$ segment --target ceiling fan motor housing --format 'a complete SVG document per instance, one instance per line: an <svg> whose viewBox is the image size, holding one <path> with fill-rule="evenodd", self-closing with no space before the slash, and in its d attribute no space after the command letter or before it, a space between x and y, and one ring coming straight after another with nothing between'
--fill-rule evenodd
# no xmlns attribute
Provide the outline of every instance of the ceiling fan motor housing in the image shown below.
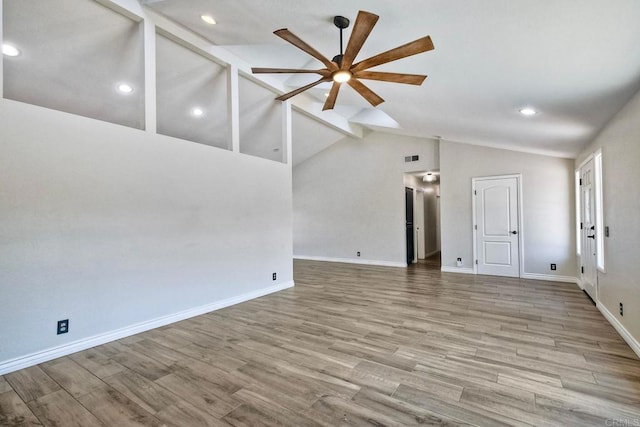
<svg viewBox="0 0 640 427"><path fill-rule="evenodd" d="M335 26L340 29L344 29L348 27L350 23L349 19L343 16L335 16L333 20Z"/></svg>

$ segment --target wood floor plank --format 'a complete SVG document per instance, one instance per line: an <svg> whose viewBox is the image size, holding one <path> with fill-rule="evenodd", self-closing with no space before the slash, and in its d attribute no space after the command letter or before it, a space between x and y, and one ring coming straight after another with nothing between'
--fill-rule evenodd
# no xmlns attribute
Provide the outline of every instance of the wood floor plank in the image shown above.
<svg viewBox="0 0 640 427"><path fill-rule="evenodd" d="M34 366L22 370L11 373L5 375L5 378L19 396L26 402L33 400L59 390L60 386L53 380L38 366Z"/></svg>
<svg viewBox="0 0 640 427"><path fill-rule="evenodd" d="M0 375L0 394L3 393L13 390L9 384L4 378L4 377Z"/></svg>
<svg viewBox="0 0 640 427"><path fill-rule="evenodd" d="M218 418L223 417L241 404L237 399L216 389L214 385L203 379L182 376L178 373L172 373L155 381L156 383L197 407Z"/></svg>
<svg viewBox="0 0 640 427"><path fill-rule="evenodd" d="M294 261L296 287L162 327L0 377L0 425L135 425L200 426L260 425L480 425L551 426L568 425L606 425L611 420L640 420L640 360L576 285L565 283L443 273L424 262L405 268Z"/></svg>
<svg viewBox="0 0 640 427"><path fill-rule="evenodd" d="M17 393L12 390L0 394L0 426L24 427L31 426L41 426L43 425Z"/></svg>
<svg viewBox="0 0 640 427"><path fill-rule="evenodd" d="M68 357L74 361L97 377L102 378L113 375L119 372L126 370L127 368L121 365L94 349L90 349L73 354Z"/></svg>
<svg viewBox="0 0 640 427"><path fill-rule="evenodd" d="M113 426L117 425L128 426L161 426L163 423L122 394L114 389L109 387L80 396L77 400L86 408L90 408L90 412L107 426Z"/></svg>
<svg viewBox="0 0 640 427"><path fill-rule="evenodd" d="M104 426L101 422L66 391L60 390L35 399L27 404L32 411L42 422L46 426L85 427L93 427Z"/></svg>
<svg viewBox="0 0 640 427"><path fill-rule="evenodd" d="M71 359L66 357L40 365L45 373L55 381L74 397L78 397L94 390L104 388L104 382Z"/></svg>

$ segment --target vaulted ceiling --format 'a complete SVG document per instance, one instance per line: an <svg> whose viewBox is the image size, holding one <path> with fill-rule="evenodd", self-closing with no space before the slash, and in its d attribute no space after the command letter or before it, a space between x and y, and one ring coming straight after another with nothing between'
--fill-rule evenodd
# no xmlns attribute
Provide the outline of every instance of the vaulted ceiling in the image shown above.
<svg viewBox="0 0 640 427"><path fill-rule="evenodd" d="M321 64L272 34L275 29L287 28L330 58L339 51L338 31L332 24L333 15L342 15L354 20L358 10L363 9L379 15L380 19L358 57L362 59L428 34L434 41L436 50L381 66L380 70L424 74L430 76L421 87L379 82L366 83L387 101L376 108L398 122L399 128L381 127L386 131L425 137L439 136L448 140L520 149L567 157L575 156L640 87L640 50L636 47L640 36L640 3L636 0L428 0L313 1L309 0L257 1L245 0L147 0L148 6L215 43L226 46L253 66L300 67L317 67ZM349 118L371 107L352 90L343 90L337 100ZM308 81L297 75L276 76L294 88ZM533 107L539 114L525 118L518 111L523 107ZM217 25L206 25L199 17L208 13L216 19ZM320 103L327 89L319 88L314 92Z"/></svg>
<svg viewBox="0 0 640 427"><path fill-rule="evenodd" d="M366 128L407 135L508 148L574 158L609 120L640 88L640 25L640 2L636 0L413 0L321 1L299 0L262 1L248 0L139 0L142 4L217 45L222 46L254 67L323 68L319 62L272 34L275 29L287 28L328 57L339 53L339 32L332 22L334 15L343 15L353 21L361 8L381 16L357 59L363 59L426 35L432 36L435 50L380 66L378 70L429 75L421 87L367 80L367 85L386 101L374 109L348 86L340 90L335 111L320 114L338 114ZM32 20L38 27L15 26L5 20L5 30L29 41L29 33L45 34L51 42L38 48L50 53L47 60L28 68L32 74L51 70L62 72L57 93L53 88L51 103L64 96L69 86L92 88L95 78L87 69L96 42L116 54L139 58L139 46L105 43L135 29L121 19L119 27L87 21L73 22L65 18L64 9L46 1L46 18ZM340 134L297 112L294 116L294 158L296 164L339 138ZM85 35L87 52L77 45L69 47L78 57L78 66L60 70L55 49L65 49L65 38L79 31ZM283 75L272 75L291 90L317 78L313 75ZM5 6L26 14L31 10L43 10L43 3L34 0L4 1ZM28 88L30 76L12 72L9 62L5 60L5 76ZM321 106L328 87L319 86L305 95ZM128 72L101 67L98 58L93 73ZM522 107L533 107L538 113L527 118L518 112ZM204 13L216 18L217 25L208 25L200 19ZM86 108L90 100L80 99L76 108ZM296 145L301 140L313 141L313 146ZM121 107L107 109L115 114L123 111ZM172 99L181 95L171 92ZM28 54L21 61L31 60Z"/></svg>

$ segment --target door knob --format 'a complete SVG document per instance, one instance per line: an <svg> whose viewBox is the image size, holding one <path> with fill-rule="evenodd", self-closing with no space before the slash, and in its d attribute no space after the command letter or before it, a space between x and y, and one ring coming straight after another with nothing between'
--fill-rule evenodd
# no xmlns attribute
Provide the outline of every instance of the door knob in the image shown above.
<svg viewBox="0 0 640 427"><path fill-rule="evenodd" d="M595 239L595 234L593 235L588 235L587 238L590 238Z"/></svg>
<svg viewBox="0 0 640 427"><path fill-rule="evenodd" d="M515 231L511 231L511 234L515 234L513 235L517 234L517 231L513 230Z"/></svg>

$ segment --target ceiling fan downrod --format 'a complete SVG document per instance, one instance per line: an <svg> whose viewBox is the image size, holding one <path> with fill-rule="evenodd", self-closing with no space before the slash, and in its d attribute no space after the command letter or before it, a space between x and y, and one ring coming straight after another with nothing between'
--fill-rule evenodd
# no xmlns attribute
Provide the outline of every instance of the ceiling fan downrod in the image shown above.
<svg viewBox="0 0 640 427"><path fill-rule="evenodd" d="M349 19L343 16L335 16L333 20L334 25L340 30L340 54L333 57L332 61L338 64L338 67L341 67L342 60L343 54L343 30L348 27L350 23Z"/></svg>

